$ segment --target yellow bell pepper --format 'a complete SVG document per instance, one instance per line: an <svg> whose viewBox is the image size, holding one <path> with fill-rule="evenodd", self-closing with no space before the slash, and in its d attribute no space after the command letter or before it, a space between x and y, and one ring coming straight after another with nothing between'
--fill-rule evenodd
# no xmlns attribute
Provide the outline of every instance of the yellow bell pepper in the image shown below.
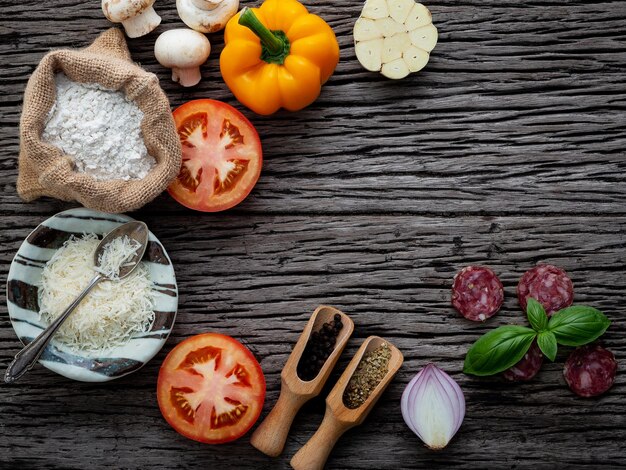
<svg viewBox="0 0 626 470"><path fill-rule="evenodd" d="M224 81L239 101L258 114L267 115L275 112L282 107L291 111L299 110L311 104L320 94L322 85L327 81L334 71L339 59L339 47L334 33L330 26L319 17L309 13L303 5L295 0L267 0L258 8L244 8L227 23L224 36L225 46L220 57L220 68Z"/></svg>

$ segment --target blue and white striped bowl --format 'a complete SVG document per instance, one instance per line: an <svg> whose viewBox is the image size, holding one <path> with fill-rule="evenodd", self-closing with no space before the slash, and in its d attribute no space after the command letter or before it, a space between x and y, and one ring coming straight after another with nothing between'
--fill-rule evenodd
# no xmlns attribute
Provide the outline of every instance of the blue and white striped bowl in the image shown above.
<svg viewBox="0 0 626 470"><path fill-rule="evenodd" d="M149 245L143 258L153 284L154 311L155 317L151 331L136 335L126 344L113 350L105 357L85 354L79 355L53 339L42 355L39 361L43 366L68 378L88 382L102 382L112 380L136 371L156 355L166 342L175 321L178 303L178 292L173 266L165 250L157 238L150 232ZM21 245L10 267L7 283L7 297L8 311L13 328L22 343L27 344L47 326L39 319L38 289L43 268L46 263L71 235L80 236L85 233L95 233L101 237L116 227L133 219L124 215L105 213L82 208L78 208L59 213L48 219L36 228Z"/></svg>

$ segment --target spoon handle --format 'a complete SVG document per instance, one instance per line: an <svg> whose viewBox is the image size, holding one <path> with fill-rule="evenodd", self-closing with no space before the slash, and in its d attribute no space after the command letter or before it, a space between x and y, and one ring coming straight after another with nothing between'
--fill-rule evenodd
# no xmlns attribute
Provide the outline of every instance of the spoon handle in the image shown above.
<svg viewBox="0 0 626 470"><path fill-rule="evenodd" d="M58 317L37 337L20 351L16 355L14 359L8 367L5 373L4 379L6 383L12 383L18 379L32 368L57 330L91 290L104 278L98 274L91 280L89 284L79 295L66 309L62 314Z"/></svg>
<svg viewBox="0 0 626 470"><path fill-rule="evenodd" d="M293 469L298 470L323 470L326 462L334 446L343 433L353 426L353 424L340 421L335 416L332 410L327 404L325 415L321 424L317 431L310 439L293 457L290 462Z"/></svg>
<svg viewBox="0 0 626 470"><path fill-rule="evenodd" d="M269 456L276 457L282 453L292 422L300 408L309 400L309 396L296 394L290 390L288 386L283 382L279 398L276 404L262 423L255 431L252 436L250 441L252 446Z"/></svg>

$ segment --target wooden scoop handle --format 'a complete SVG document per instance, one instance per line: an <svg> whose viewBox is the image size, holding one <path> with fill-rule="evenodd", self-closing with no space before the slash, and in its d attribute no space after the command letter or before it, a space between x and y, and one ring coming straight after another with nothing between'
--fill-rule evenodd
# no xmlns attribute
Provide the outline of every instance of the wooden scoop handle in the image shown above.
<svg viewBox="0 0 626 470"><path fill-rule="evenodd" d="M345 431L349 429L352 425L348 423L338 421L331 409L327 406L324 418L320 426L316 432L311 438L294 456L290 462L293 469L298 470L322 470L333 448L337 441Z"/></svg>
<svg viewBox="0 0 626 470"><path fill-rule="evenodd" d="M253 446L268 456L275 457L282 453L293 419L301 407L308 401L309 397L295 394L283 383L278 401L265 419L253 434L250 441Z"/></svg>

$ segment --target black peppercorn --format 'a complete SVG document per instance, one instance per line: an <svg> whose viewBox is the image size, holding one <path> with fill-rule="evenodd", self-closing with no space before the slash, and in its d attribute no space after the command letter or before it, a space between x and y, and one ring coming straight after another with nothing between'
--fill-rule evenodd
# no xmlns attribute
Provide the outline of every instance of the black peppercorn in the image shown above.
<svg viewBox="0 0 626 470"><path fill-rule="evenodd" d="M303 380L307 381L312 380L316 377L330 355L333 352L338 334L343 327L340 314L336 314L332 320L323 324L321 328L317 331L312 332L303 352L297 368L298 376Z"/></svg>

